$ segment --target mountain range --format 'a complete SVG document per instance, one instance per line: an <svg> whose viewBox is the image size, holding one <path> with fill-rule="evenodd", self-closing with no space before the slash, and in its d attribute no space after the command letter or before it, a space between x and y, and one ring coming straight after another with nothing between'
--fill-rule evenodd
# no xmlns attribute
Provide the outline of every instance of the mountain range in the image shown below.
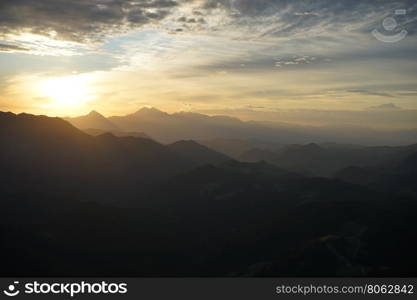
<svg viewBox="0 0 417 300"><path fill-rule="evenodd" d="M89 187L90 191L98 192L102 198L111 198L118 193L124 194L137 186L158 179L162 179L188 170L199 165L231 159L226 156L193 143L179 143L166 146L147 138L134 137L130 136L118 137L110 133L106 133L96 136L89 135L77 129L64 120L57 118L40 117L24 114L0 113L0 125L2 129L0 135L2 150L2 166L3 172L9 172L10 176L5 177L3 181L6 187L14 182L23 182L36 188L36 184L45 183L62 186L63 192L74 193L70 191L77 182ZM109 191L103 192L107 187L112 187Z"/></svg>
<svg viewBox="0 0 417 300"><path fill-rule="evenodd" d="M82 129L98 129L106 131L120 131L120 129L114 124L102 115L95 111L91 111L90 113L84 116L77 117L73 118L64 118L67 120L76 127Z"/></svg>
<svg viewBox="0 0 417 300"><path fill-rule="evenodd" d="M417 129L401 130L377 129L358 127L335 128L324 125L320 127L295 125L276 122L266 122L242 121L236 118L225 116L210 116L198 113L188 112L167 113L154 108L144 107L134 113L123 116L112 116L107 118L94 111L85 116L74 118L65 118L79 129L96 129L115 132L142 132L163 143L171 143L181 140L208 140L219 139L256 140L264 143L295 144L322 143L355 144L371 146L386 145L406 145L414 143L417 139Z"/></svg>
<svg viewBox="0 0 417 300"><path fill-rule="evenodd" d="M249 162L241 161L237 150L233 158L189 138L166 144L147 138L131 136L117 136L108 132L97 135L86 134L63 119L24 114L0 113L0 190L2 194L0 205L0 250L7 259L0 270L1 276L217 276L417 276L416 244L417 208L417 150L415 145L400 147L366 147L347 145L314 143L299 145L280 144L272 141L233 139L217 143L230 148L236 142ZM149 119L160 118L161 112L146 109ZM257 158L249 157L251 149L258 149ZM240 121L225 119L221 122L234 124ZM125 130L117 124L117 130Z"/></svg>
<svg viewBox="0 0 417 300"><path fill-rule="evenodd" d="M253 162L264 160L278 166L297 172L312 176L331 177L338 171L344 168L353 166L360 167L369 167L392 163L406 159L410 155L417 152L417 144L405 146L393 147L382 146L378 147L360 147L352 148L340 146L336 148L332 147L321 146L314 143L304 145L286 145L276 149L269 150L254 148L245 152L237 158L242 161Z"/></svg>

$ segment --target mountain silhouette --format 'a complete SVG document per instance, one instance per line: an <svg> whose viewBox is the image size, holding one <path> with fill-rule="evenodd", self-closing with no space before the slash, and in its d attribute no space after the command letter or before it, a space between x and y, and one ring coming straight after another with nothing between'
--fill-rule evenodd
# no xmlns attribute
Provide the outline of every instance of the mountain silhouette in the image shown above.
<svg viewBox="0 0 417 300"><path fill-rule="evenodd" d="M343 180L343 181L367 186L376 190L382 190L388 192L393 192L408 195L412 197L417 197L417 151L404 157L399 155L397 159L388 161L375 166L367 166L363 167L351 166L345 168L336 173L334 177ZM414 146L411 146L407 149L414 149Z"/></svg>
<svg viewBox="0 0 417 300"><path fill-rule="evenodd" d="M152 108L144 107L139 110L131 115L132 116L145 119L154 119L158 120L162 118L166 118L169 117L169 114L152 107L150 107Z"/></svg>
<svg viewBox="0 0 417 300"><path fill-rule="evenodd" d="M121 137L136 137L140 138L153 139L145 133L141 132L126 132L111 130L105 130L99 129L90 128L81 130L88 134L93 136L97 136L101 135L105 133L110 133L116 136Z"/></svg>
<svg viewBox="0 0 417 300"><path fill-rule="evenodd" d="M135 184L139 186L158 178L164 178L192 168L193 163L187 161L166 147L149 139L130 137L117 137L109 133L93 137L77 129L67 122L58 118L41 117L24 114L16 115L9 113L1 113L0 118L1 129L2 163L4 173L9 172L15 176L5 176L6 182L26 182L36 189L36 182L48 185L62 186L63 192L72 193L76 191L73 186L80 184L91 187L91 190L102 195L101 199L112 199L116 193L128 194ZM6 184L5 189L11 188ZM95 188L101 186L100 190Z"/></svg>
<svg viewBox="0 0 417 300"><path fill-rule="evenodd" d="M0 113L0 190L2 194L0 205L0 250L7 259L0 270L1 276L67 276L200 276L415 276L417 268L416 250L417 196L415 187L417 152L414 145L403 147L328 147L319 144L285 145L267 149L279 158L288 160L288 164L302 170L327 170L329 161L335 166L339 158L344 164L353 161L367 164L353 169L355 182L342 170L336 178L318 178L263 161L242 163L190 140L164 145L150 139L130 136L119 137L108 132L95 136L89 135L62 119L24 114ZM363 169L367 170L365 176L355 175ZM200 116L186 116L191 120ZM222 122L236 122L225 118ZM361 179L372 178L368 183ZM150 111L151 116L160 112Z"/></svg>
<svg viewBox="0 0 417 300"><path fill-rule="evenodd" d="M76 127L80 129L90 129L90 128L103 130L106 131L120 131L120 129L114 124L102 115L99 113L93 110L88 114L87 115L74 118L66 118L67 122L68 121Z"/></svg>
<svg viewBox="0 0 417 300"><path fill-rule="evenodd" d="M133 113L122 116L112 116L107 118L94 111L88 115L75 118L65 118L79 129L98 129L107 132L144 132L162 143L171 143L181 140L193 139L202 143L208 142L207 146L234 158L238 158L237 153L225 152L220 151L222 147L216 148L216 142L209 146L209 141L223 140L223 143L228 141L230 146L239 140L248 142L253 144L254 148L263 148L270 149L270 145L287 144L307 144L313 142L321 144L330 144L379 145L405 145L415 142L417 135L415 130L375 130L370 128L350 127L343 127L337 128L325 126L319 127L295 125L277 122L244 121L230 116L211 116L199 113L189 112L179 112L170 114L153 107L144 107Z"/></svg>
<svg viewBox="0 0 417 300"><path fill-rule="evenodd" d="M213 138L215 139L202 140L198 140L199 143L219 152L227 155L233 158L238 159L247 152L258 149L263 150L267 150L271 151L279 149L283 146L282 144L275 142L262 141L253 139L241 139L219 138Z"/></svg>
<svg viewBox="0 0 417 300"><path fill-rule="evenodd" d="M337 147L334 146L330 147L320 146L313 143L305 145L286 145L274 150L267 150L254 148L246 152L239 156L240 161L254 162L263 160L289 170L311 176L320 176L331 177L342 169L353 166L358 167L366 167L375 166L393 161L397 161L403 159L412 153L417 152L417 145L413 145L397 147L353 147L340 145Z"/></svg>
<svg viewBox="0 0 417 300"><path fill-rule="evenodd" d="M197 164L219 164L230 160L232 159L225 155L212 150L205 146L201 145L194 141L191 140L187 141L179 141L169 145L167 147L177 154Z"/></svg>

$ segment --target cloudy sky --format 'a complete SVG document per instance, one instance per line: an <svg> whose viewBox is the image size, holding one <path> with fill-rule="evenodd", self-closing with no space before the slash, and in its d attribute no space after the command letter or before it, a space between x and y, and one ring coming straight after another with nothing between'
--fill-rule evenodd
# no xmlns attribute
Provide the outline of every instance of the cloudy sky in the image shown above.
<svg viewBox="0 0 417 300"><path fill-rule="evenodd" d="M186 111L233 115L245 119L313 124L356 123L379 127L417 128L417 1L351 0L95 0L1 0L0 8L0 110L7 111L64 116L84 115L94 108L105 115L119 115L133 112L144 106L152 106L169 112Z"/></svg>

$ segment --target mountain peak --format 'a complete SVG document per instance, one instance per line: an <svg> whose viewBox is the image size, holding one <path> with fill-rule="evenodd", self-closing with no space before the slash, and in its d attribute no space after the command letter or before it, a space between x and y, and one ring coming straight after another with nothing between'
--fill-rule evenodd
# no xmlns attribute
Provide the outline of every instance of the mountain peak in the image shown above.
<svg viewBox="0 0 417 300"><path fill-rule="evenodd" d="M105 117L96 111L94 110L93 110L86 116L95 117Z"/></svg>
<svg viewBox="0 0 417 300"><path fill-rule="evenodd" d="M106 131L118 131L119 129L118 127L105 117L93 109L89 114L78 117L72 118L66 118L67 122L68 121L74 126L78 128L83 130L86 129L98 129Z"/></svg>
<svg viewBox="0 0 417 300"><path fill-rule="evenodd" d="M134 115L145 116L164 116L168 115L168 114L164 112L153 107L143 107L135 113L134 114Z"/></svg>

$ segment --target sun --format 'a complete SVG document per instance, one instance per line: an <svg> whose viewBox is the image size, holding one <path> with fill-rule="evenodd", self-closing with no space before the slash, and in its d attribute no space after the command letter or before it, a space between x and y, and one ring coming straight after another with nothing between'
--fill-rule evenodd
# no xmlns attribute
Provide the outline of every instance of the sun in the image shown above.
<svg viewBox="0 0 417 300"><path fill-rule="evenodd" d="M78 108L94 98L94 92L91 81L92 81L90 76L81 74L82 75L75 75L60 77L48 78L41 81L38 86L42 96L51 100L46 105L48 109L73 109Z"/></svg>

